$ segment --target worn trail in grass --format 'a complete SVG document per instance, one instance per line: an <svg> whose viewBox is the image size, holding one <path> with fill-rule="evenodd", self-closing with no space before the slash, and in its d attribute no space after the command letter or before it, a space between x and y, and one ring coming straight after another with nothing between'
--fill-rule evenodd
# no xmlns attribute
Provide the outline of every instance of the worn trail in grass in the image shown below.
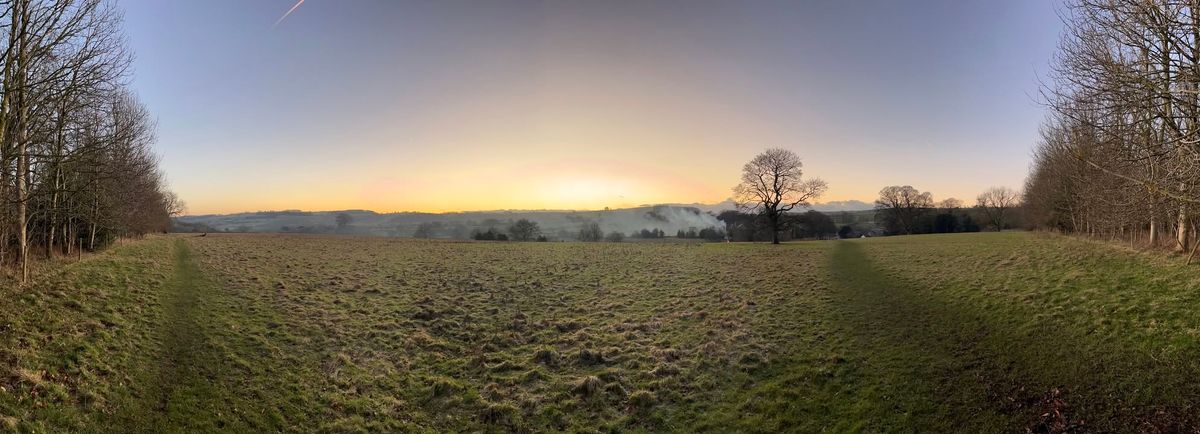
<svg viewBox="0 0 1200 434"><path fill-rule="evenodd" d="M178 409L179 405L170 405L174 395L182 395L177 392L197 376L195 360L197 351L201 351L203 344L203 334L196 326L193 311L196 307L198 296L198 271L190 259L190 252L181 239L175 242L175 275L164 287L163 296L167 313L164 334L163 364L161 368L160 377L163 388L157 409L169 413L172 408Z"/></svg>
<svg viewBox="0 0 1200 434"><path fill-rule="evenodd" d="M995 372L988 372L985 354L980 354L975 343L991 332L977 317L933 299L920 297L910 286L884 274L869 260L859 242L839 242L831 254L831 272L835 289L836 307L841 325L865 359L866 371L874 382L871 391L874 395L864 421L868 430L886 428L877 424L895 422L925 431L953 431L968 426L980 431L998 431L1015 425L1017 414L995 399L1014 384L1009 380L997 377Z"/></svg>
<svg viewBox="0 0 1200 434"><path fill-rule="evenodd" d="M1193 431L1197 373L1195 347L1188 338L1137 337L1140 328L1122 323L1132 319L1120 311L1143 312L1132 308L1145 302L1158 306L1140 324L1165 323L1179 302L1157 302L1159 282L1134 280L1141 273L1160 276L1175 272L1136 256L1091 248L1077 259L1063 258L1058 251L1071 252L1073 240L1039 241L1026 234L998 234L979 238L915 237L911 239L840 243L830 252L832 277L839 299L835 305L846 328L883 381L879 390L904 398L894 401L881 395L880 405L893 401L893 410L914 417L904 425L931 428L969 427L986 431L1008 431L1021 426L1033 431L1166 432ZM1078 263L1096 260L1106 274L1082 272L1097 267ZM1171 329L1153 328L1153 334L1177 333ZM1122 281L1140 282L1143 286L1124 288ZM1081 275L1094 279L1079 286ZM1081 287L1088 292L1071 295ZM887 420L884 414L870 420ZM988 249L979 254L969 249Z"/></svg>
<svg viewBox="0 0 1200 434"><path fill-rule="evenodd" d="M195 411L195 406L211 407L214 403L208 401L217 396L203 369L206 356L204 352L208 350L203 329L198 326L197 318L202 290L200 271L192 261L190 250L183 239L174 242L174 260L175 272L173 278L165 284L162 296L166 315L163 330L164 335L158 386L161 392L154 410L163 413L165 426L182 426L192 419L188 413Z"/></svg>
<svg viewBox="0 0 1200 434"><path fill-rule="evenodd" d="M253 373L239 367L235 360L243 354L262 353L254 348L232 346L229 334L217 323L221 319L245 308L219 292L219 286L207 279L195 262L189 245L182 238L172 241L172 274L162 285L158 295L162 314L156 326L159 346L149 361L147 372L136 377L133 386L135 396L119 408L112 423L126 432L187 432L248 431L279 428L272 408L263 406L261 390L242 386ZM270 376L262 376L259 384L274 384ZM265 360L259 365L270 366Z"/></svg>
<svg viewBox="0 0 1200 434"><path fill-rule="evenodd" d="M157 327L159 347L153 354L149 371L140 375L133 385L139 396L122 406L115 416L115 422L130 430L142 430L148 432L200 430L218 428L224 425L196 425L210 418L197 416L220 411L221 392L214 383L219 356L212 354L201 322L204 315L202 303L207 288L202 282L201 272L193 262L190 250L181 238L171 244L171 275L162 285L157 298L163 312Z"/></svg>

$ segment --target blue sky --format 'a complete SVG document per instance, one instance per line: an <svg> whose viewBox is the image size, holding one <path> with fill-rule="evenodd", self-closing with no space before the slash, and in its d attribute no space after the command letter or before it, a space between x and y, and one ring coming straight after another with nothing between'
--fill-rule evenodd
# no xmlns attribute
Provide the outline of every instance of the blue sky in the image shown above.
<svg viewBox="0 0 1200 434"><path fill-rule="evenodd" d="M124 0L126 30L137 59L131 85L158 118L158 150L171 185L196 213L276 209L460 210L506 208L598 208L660 202L716 202L727 197L743 163L765 147L792 148L805 160L806 173L826 179L831 188L824 200L871 200L883 185L903 184L968 201L991 185L1021 186L1044 111L1035 101L1039 74L1045 76L1061 27L1052 1L487 1L358 1L308 0L275 29L271 25L295 3L291 0L177 2Z"/></svg>

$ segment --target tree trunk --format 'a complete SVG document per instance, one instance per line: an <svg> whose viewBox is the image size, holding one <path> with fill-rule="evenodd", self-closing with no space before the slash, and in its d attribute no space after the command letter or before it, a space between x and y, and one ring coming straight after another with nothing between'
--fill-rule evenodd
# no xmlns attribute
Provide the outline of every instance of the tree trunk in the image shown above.
<svg viewBox="0 0 1200 434"><path fill-rule="evenodd" d="M779 216L773 214L770 218L770 225L772 232L772 244L780 244L779 235Z"/></svg>
<svg viewBox="0 0 1200 434"><path fill-rule="evenodd" d="M1179 210L1177 224L1176 240L1177 239L1176 251L1183 252L1188 250L1189 242L1188 221L1187 208L1186 204L1181 204Z"/></svg>
<svg viewBox="0 0 1200 434"><path fill-rule="evenodd" d="M20 132L18 140L18 168L16 189L18 205L17 213L18 235L19 240L18 245L20 258L21 274L21 284L26 283L28 278L28 235L26 189L26 174L28 170L28 157L24 147L24 134Z"/></svg>
<svg viewBox="0 0 1200 434"><path fill-rule="evenodd" d="M59 162L56 162L53 170L54 176L50 207L46 211L46 255L49 259L54 256L54 248L57 225L57 210L59 199L59 192L61 187L60 177ZM58 138L61 142L61 133L62 125L60 121ZM61 152L56 148L56 153Z"/></svg>
<svg viewBox="0 0 1200 434"><path fill-rule="evenodd" d="M1150 221L1149 232L1149 244L1150 248L1154 248L1157 244L1157 219L1152 217Z"/></svg>
<svg viewBox="0 0 1200 434"><path fill-rule="evenodd" d="M21 31L18 40L16 82L18 86L17 97L17 119L13 126L16 128L15 149L17 155L16 188L18 238L21 272L21 284L28 283L28 221L27 185L29 172L28 139L28 119L30 102L28 96L29 52L27 31L29 18L28 1L21 1L14 4L14 9L9 13L18 14L18 6L21 23Z"/></svg>
<svg viewBox="0 0 1200 434"><path fill-rule="evenodd" d="M45 230L46 234L46 250L45 250L47 258L54 258L54 240L57 234L56 235L57 226L53 222L53 213L51 210L48 214L48 223Z"/></svg>

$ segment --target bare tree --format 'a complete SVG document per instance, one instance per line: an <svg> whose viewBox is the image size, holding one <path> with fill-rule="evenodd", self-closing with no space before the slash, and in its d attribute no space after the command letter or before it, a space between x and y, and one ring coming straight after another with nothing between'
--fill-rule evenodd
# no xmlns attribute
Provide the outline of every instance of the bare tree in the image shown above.
<svg viewBox="0 0 1200 434"><path fill-rule="evenodd" d="M802 160L792 151L776 148L766 150L744 165L740 183L733 188L734 200L740 209L763 216L766 220L772 233L772 244L779 244L779 234L782 229L783 215L799 207L809 207L809 201L818 197L826 191L828 184L817 178L802 179Z"/></svg>
<svg viewBox="0 0 1200 434"><path fill-rule="evenodd" d="M1065 28L1050 82L1043 89L1044 100L1053 111L1042 132L1033 167L1026 183L1024 200L1036 226L1093 236L1128 240L1133 245L1142 234L1151 248L1167 240L1164 235L1174 231L1173 248L1185 252L1194 242L1194 212L1200 201L1200 99L1200 9L1194 1L1068 0L1063 9Z"/></svg>
<svg viewBox="0 0 1200 434"><path fill-rule="evenodd" d="M123 88L131 61L120 28L121 15L109 1L101 0L0 0L0 218L0 265L16 261L22 281L27 280L31 253L43 252L47 257L81 248L85 239L91 250L109 239L168 229L172 215L182 212L181 202L165 189L156 158L148 149L154 138L154 126L148 111Z"/></svg>
<svg viewBox="0 0 1200 434"><path fill-rule="evenodd" d="M597 242L602 240L605 235L597 222L590 222L582 225L578 233L577 238L578 240L588 242Z"/></svg>
<svg viewBox="0 0 1200 434"><path fill-rule="evenodd" d="M945 213L952 213L963 207L962 201L955 198L947 198L937 203L935 206Z"/></svg>
<svg viewBox="0 0 1200 434"><path fill-rule="evenodd" d="M889 186L882 189L875 204L877 214L884 220L885 224L904 234L911 234L917 231L917 226L921 216L928 212L933 206L932 194L928 192L922 192L911 186Z"/></svg>
<svg viewBox="0 0 1200 434"><path fill-rule="evenodd" d="M1019 203L1019 194L1015 191L1007 187L991 187L977 197L977 206L997 231L1001 231L1005 227L1006 219L1006 214Z"/></svg>

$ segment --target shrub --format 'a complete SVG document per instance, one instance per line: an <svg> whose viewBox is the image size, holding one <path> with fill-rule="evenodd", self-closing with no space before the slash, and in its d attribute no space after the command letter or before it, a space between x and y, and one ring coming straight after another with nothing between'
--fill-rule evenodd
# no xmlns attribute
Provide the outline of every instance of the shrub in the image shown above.
<svg viewBox="0 0 1200 434"><path fill-rule="evenodd" d="M476 231L471 237L476 240L487 241L497 240L499 235L504 235L499 233L493 229L489 229L483 232ZM504 239L507 239L506 235Z"/></svg>

